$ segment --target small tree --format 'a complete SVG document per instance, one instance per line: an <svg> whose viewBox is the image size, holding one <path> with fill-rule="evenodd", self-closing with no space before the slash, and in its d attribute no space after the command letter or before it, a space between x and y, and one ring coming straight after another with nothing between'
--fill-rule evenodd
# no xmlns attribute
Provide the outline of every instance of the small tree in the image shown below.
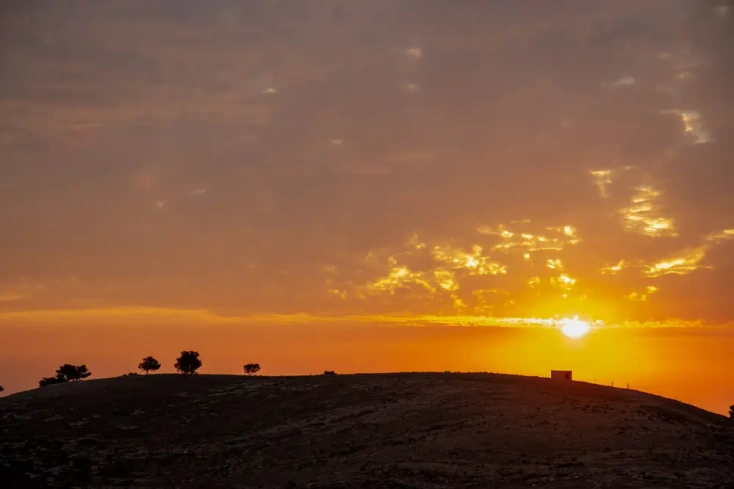
<svg viewBox="0 0 734 489"><path fill-rule="evenodd" d="M203 365L199 357L199 353L195 351L182 351L180 356L174 366L177 371L185 375L193 375Z"/></svg>
<svg viewBox="0 0 734 489"><path fill-rule="evenodd" d="M731 405L729 409L729 414L730 418L734 419L734 405Z"/></svg>
<svg viewBox="0 0 734 489"><path fill-rule="evenodd" d="M139 369L145 372L146 376L148 375L149 371L156 371L161 368L161 364L152 356L147 356L142 361L138 366L138 370Z"/></svg>
<svg viewBox="0 0 734 489"><path fill-rule="evenodd" d="M336 375L335 371L331 370L325 370L323 374L326 375Z"/></svg>
<svg viewBox="0 0 734 489"><path fill-rule="evenodd" d="M250 363L243 366L245 374L249 375L253 375L260 371L261 369L260 365L256 363Z"/></svg>
<svg viewBox="0 0 734 489"><path fill-rule="evenodd" d="M69 364L65 364L58 368L56 372L58 378L64 378L68 381L82 380L91 376L91 371L90 373L85 365L76 366Z"/></svg>
<svg viewBox="0 0 734 489"><path fill-rule="evenodd" d="M3 392L4 390L3 386L0 385L0 392Z"/></svg>

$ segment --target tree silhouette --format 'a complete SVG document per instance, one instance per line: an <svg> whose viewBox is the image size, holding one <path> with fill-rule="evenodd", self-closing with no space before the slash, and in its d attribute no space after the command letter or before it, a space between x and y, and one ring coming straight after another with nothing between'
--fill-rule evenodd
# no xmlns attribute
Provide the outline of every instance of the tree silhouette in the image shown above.
<svg viewBox="0 0 734 489"><path fill-rule="evenodd" d="M180 356L174 366L177 371L185 375L193 375L203 365L199 357L199 353L195 351L182 351Z"/></svg>
<svg viewBox="0 0 734 489"><path fill-rule="evenodd" d="M92 375L87 369L86 365L75 366L70 364L65 364L57 369L56 374L57 378L64 378L68 381L73 381L87 378Z"/></svg>
<svg viewBox="0 0 734 489"><path fill-rule="evenodd" d="M3 392L4 390L3 386L0 385L0 392Z"/></svg>
<svg viewBox="0 0 734 489"><path fill-rule="evenodd" d="M734 405L731 405L729 409L729 414L730 418L734 419Z"/></svg>
<svg viewBox="0 0 734 489"><path fill-rule="evenodd" d="M55 377L44 377L39 382L39 387L45 387L49 385L64 383L70 381L75 381L85 379L93 374L88 369L85 364L79 366L75 366L70 364L64 364L57 369Z"/></svg>
<svg viewBox="0 0 734 489"><path fill-rule="evenodd" d="M243 366L245 374L249 375L253 375L260 371L261 369L260 365L256 363L250 363Z"/></svg>
<svg viewBox="0 0 734 489"><path fill-rule="evenodd" d="M147 356L142 361L138 366L138 370L139 369L145 372L146 376L148 375L149 371L156 371L161 368L161 364L152 356Z"/></svg>
<svg viewBox="0 0 734 489"><path fill-rule="evenodd" d="M335 371L331 370L325 370L323 374L324 375L336 375Z"/></svg>

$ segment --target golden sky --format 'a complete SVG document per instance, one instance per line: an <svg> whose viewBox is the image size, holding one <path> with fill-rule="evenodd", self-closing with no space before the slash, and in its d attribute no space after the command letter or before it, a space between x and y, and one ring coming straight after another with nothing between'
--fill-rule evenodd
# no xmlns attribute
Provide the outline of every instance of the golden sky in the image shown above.
<svg viewBox="0 0 734 489"><path fill-rule="evenodd" d="M734 15L730 1L649 0L632 2L578 0L456 3L435 0L202 2L196 1L123 2L111 1L3 2L0 13L0 330L7 346L21 329L55 325L196 324L208 327L246 325L361 328L379 324L396 328L475 326L554 328L562 318L578 316L601 328L713 328L733 342L734 230L732 84L734 80Z"/></svg>

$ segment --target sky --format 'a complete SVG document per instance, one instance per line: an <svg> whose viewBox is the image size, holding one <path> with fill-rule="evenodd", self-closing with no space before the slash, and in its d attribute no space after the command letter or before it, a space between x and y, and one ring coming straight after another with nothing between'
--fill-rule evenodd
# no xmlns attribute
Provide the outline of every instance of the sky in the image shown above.
<svg viewBox="0 0 734 489"><path fill-rule="evenodd" d="M702 366L704 352L723 347L721 362L734 350L734 195L730 192L733 170L734 5L730 1L652 0L633 2L598 0L447 2L436 0L172 1L3 1L0 18L0 351L9 359L0 370L13 390L33 387L36 378L10 373L12 362L63 364L61 344L75 357L101 354L98 371L113 374L123 338L133 338L142 358L148 334L150 348L176 348L174 337L212 341L220 358L253 341L261 355L285 344L301 363L274 356L272 372L317 372L316 359L329 358L344 370L444 368L424 360L452 344L494 344L512 336L514 348L527 348L529 333L539 345L556 344L555 328L572 316L589 322L599 342L631 349L625 340L646 342L639 359L651 373L653 352L682 352ZM631 371L605 371L587 348L577 366L589 373L634 377ZM462 364L462 346L446 362L481 370L495 370L491 360ZM354 363L375 341L380 362ZM567 360L580 344L564 343L556 358ZM399 346L410 337L410 363ZM535 359L525 373L547 368Z"/></svg>

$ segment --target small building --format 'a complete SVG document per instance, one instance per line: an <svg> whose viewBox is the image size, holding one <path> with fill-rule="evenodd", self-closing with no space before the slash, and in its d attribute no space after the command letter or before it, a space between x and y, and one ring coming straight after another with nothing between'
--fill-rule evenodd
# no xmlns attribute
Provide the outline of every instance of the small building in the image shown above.
<svg viewBox="0 0 734 489"><path fill-rule="evenodd" d="M551 379L558 380L572 381L572 371L560 370L551 370Z"/></svg>

